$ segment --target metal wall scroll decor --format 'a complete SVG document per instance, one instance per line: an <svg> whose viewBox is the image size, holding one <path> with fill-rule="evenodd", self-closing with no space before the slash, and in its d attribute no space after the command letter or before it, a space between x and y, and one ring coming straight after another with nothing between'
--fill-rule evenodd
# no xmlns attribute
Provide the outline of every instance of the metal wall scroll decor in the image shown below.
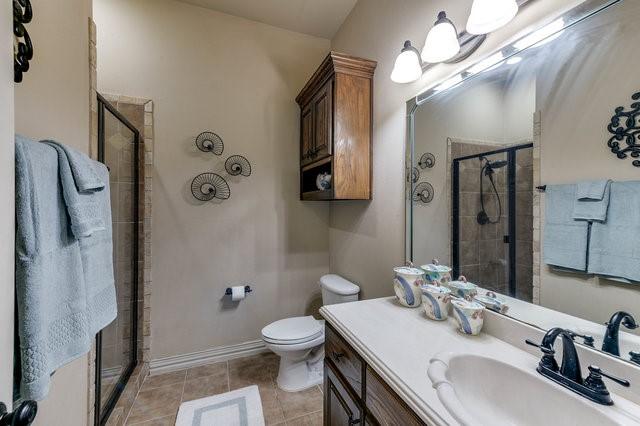
<svg viewBox="0 0 640 426"><path fill-rule="evenodd" d="M420 172L418 168L416 167L412 167L411 169L407 171L407 182L414 183L415 183L419 180L420 176Z"/></svg>
<svg viewBox="0 0 640 426"><path fill-rule="evenodd" d="M19 83L23 81L23 74L29 70L29 62L33 57L33 47L31 39L24 25L32 21L33 15L30 0L13 0L13 31L15 39L14 46L14 82Z"/></svg>
<svg viewBox="0 0 640 426"><path fill-rule="evenodd" d="M231 190L226 180L221 175L214 173L209 172L200 174L194 178L191 184L191 191L193 196L200 201L209 201L214 199L225 200L231 197ZM199 134L194 141L199 151L210 152L218 156L222 154L224 150L224 144L222 138L214 132L206 131ZM246 177L250 176L252 172L252 168L250 163L246 157L239 155L230 155L225 162L225 169L228 174L232 176L242 176Z"/></svg>
<svg viewBox="0 0 640 426"><path fill-rule="evenodd" d="M431 153L424 153L420 158L418 165L419 165L421 169L432 168L434 167L436 161L435 156Z"/></svg>
<svg viewBox="0 0 640 426"><path fill-rule="evenodd" d="M222 154L224 150L224 145L223 141L221 137L215 133L208 131L206 131L199 134L196 138L195 143L198 149L204 152L210 152L218 156Z"/></svg>
<svg viewBox="0 0 640 426"><path fill-rule="evenodd" d="M636 167L640 167L640 101L640 91L633 94L631 98L634 102L630 106L630 110L625 112L625 107L621 106L617 107L610 123L607 128L613 136L608 140L607 145L613 153L620 159L625 159L630 156L633 160L632 165ZM625 143L621 146L621 140Z"/></svg>
<svg viewBox="0 0 640 426"><path fill-rule="evenodd" d="M191 190L194 197L201 201L209 201L214 199L225 200L230 198L231 193L230 188L226 180L221 176L215 173L202 173L194 178L191 185Z"/></svg>
<svg viewBox="0 0 640 426"><path fill-rule="evenodd" d="M421 202L426 204L432 202L434 195L434 188L430 183L426 182L422 182L417 184L414 189L412 194L412 198L414 202Z"/></svg>
<svg viewBox="0 0 640 426"><path fill-rule="evenodd" d="M235 176L241 175L247 177L251 175L251 165L247 159L243 156L239 155L231 155L225 162L225 168L226 172L230 175Z"/></svg>

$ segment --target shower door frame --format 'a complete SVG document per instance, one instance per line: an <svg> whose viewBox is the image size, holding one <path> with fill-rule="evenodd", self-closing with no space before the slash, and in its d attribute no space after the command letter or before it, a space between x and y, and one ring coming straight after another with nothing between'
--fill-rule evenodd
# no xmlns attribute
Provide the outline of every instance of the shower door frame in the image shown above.
<svg viewBox="0 0 640 426"><path fill-rule="evenodd" d="M132 289L131 326L131 350L132 356L129 363L121 375L104 407L101 406L101 377L102 329L96 336L96 342L94 424L104 426L120 397L130 377L138 362L138 323L139 257L139 205L140 193L139 189L140 183L140 131L106 99L98 93L97 97L98 105L98 161L105 164L105 109L130 130L134 133L133 161L135 165L133 194L134 198L133 214L135 219L133 223L134 233L132 253L134 253Z"/></svg>
<svg viewBox="0 0 640 426"><path fill-rule="evenodd" d="M517 233L516 222L516 151L523 149L534 148L534 143L525 143L478 154L469 155L453 159L452 164L452 237L451 245L452 249L452 267L454 276L457 277L460 273L460 198L459 165L460 161L475 159L503 153L507 153L507 183L508 205L508 235L503 236L504 243L508 244L508 286L509 292L508 296L516 297L517 284L516 281L516 237Z"/></svg>

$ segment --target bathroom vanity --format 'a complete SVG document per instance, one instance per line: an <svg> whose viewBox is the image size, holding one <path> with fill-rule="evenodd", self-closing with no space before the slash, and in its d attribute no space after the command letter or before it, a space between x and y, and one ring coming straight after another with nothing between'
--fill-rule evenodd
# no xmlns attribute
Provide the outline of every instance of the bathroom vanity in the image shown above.
<svg viewBox="0 0 640 426"><path fill-rule="evenodd" d="M402 307L395 298L382 298L351 303L323 306L321 313L325 319L324 413L325 425L485 425L514 424L525 425L548 424L548 419L553 418L556 424L607 425L640 425L640 407L632 401L638 397L633 389L637 378L634 373L627 377L632 383L632 388L624 388L610 381L606 383L614 401L614 406L596 404L545 378L536 371L541 355L535 348L530 348L524 343L525 339L540 341L542 335L533 328L499 315L488 315L486 327L489 331L476 336L467 336L458 332L452 318L447 321L432 321L427 318L423 310ZM605 362L600 367L619 375L626 370L626 363L609 357L613 364L603 360L601 354L580 347L578 351L585 371L588 364ZM563 357L559 353L556 357L559 363Z"/></svg>

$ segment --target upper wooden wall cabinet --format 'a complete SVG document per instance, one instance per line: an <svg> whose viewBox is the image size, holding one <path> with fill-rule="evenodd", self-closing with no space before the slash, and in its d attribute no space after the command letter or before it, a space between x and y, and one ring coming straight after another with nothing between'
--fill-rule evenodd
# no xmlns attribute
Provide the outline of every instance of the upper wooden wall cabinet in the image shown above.
<svg viewBox="0 0 640 426"><path fill-rule="evenodd" d="M370 200L372 196L372 110L373 78L376 62L331 51L296 98L301 109L300 138L300 186L302 200ZM317 190L316 177L323 172L331 173L332 177L331 189L323 191Z"/></svg>

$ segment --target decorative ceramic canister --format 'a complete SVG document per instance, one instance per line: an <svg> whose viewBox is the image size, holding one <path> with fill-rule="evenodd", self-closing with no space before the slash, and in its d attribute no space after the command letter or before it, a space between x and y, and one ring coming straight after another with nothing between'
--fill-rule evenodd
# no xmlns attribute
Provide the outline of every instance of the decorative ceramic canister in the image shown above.
<svg viewBox="0 0 640 426"><path fill-rule="evenodd" d="M485 307L481 304L477 302L454 298L451 302L453 309L453 314L458 326L459 331L465 334L472 335L478 335L482 328L484 320L484 311Z"/></svg>
<svg viewBox="0 0 640 426"><path fill-rule="evenodd" d="M494 292L488 291L483 295L477 294L479 295L474 296L473 300L483 305L488 309L505 315L509 308L504 299L499 297Z"/></svg>
<svg viewBox="0 0 640 426"><path fill-rule="evenodd" d="M448 317L449 308L451 300L451 290L446 287L428 284L422 286L422 300L425 311L428 318L439 321L446 320Z"/></svg>
<svg viewBox="0 0 640 426"><path fill-rule="evenodd" d="M459 280L451 281L447 284L452 291L452 295L469 300L471 300L477 293L477 285L472 283L468 282L465 276L461 276L457 279Z"/></svg>
<svg viewBox="0 0 640 426"><path fill-rule="evenodd" d="M328 172L323 172L325 173L318 174L316 180L316 185L319 190L327 190L331 188L331 181L332 175L327 173Z"/></svg>
<svg viewBox="0 0 640 426"><path fill-rule="evenodd" d="M421 286L425 284L424 277L424 271L420 269L408 266L403 267L398 267L394 268L395 277L394 280L394 289L400 303L405 306L415 308L420 306L422 302L422 293Z"/></svg>
<svg viewBox="0 0 640 426"><path fill-rule="evenodd" d="M425 278L429 284L440 285L446 285L451 279L451 273L452 269L449 267L444 265L440 265L438 259L433 259L431 264L422 265L421 267L425 272Z"/></svg>

